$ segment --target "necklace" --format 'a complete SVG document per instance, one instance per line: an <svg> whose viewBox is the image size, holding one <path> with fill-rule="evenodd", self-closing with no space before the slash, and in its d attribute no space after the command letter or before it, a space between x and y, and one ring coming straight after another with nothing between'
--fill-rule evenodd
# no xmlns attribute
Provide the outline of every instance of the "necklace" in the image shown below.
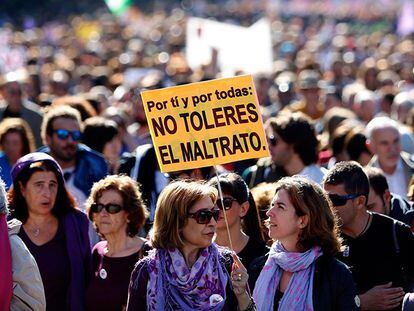
<svg viewBox="0 0 414 311"><path fill-rule="evenodd" d="M369 212L367 221L365 225L365 226L361 232L358 236L360 236L364 234L368 228L368 226L370 222L371 218L371 214Z"/></svg>
<svg viewBox="0 0 414 311"><path fill-rule="evenodd" d="M31 230L34 236L37 237L39 236L40 232L40 228L35 228L37 229L33 229Z"/></svg>

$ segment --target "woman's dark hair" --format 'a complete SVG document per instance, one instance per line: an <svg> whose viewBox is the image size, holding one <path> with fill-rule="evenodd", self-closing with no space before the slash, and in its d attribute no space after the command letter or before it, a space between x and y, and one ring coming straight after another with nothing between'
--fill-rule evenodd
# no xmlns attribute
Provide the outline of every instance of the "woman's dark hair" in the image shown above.
<svg viewBox="0 0 414 311"><path fill-rule="evenodd" d="M364 153L371 154L371 153L367 147L366 143L367 139L362 129L354 128L354 129L350 131L347 135L344 144L345 142L345 147L348 154L349 154L350 160L357 161L359 160L360 156Z"/></svg>
<svg viewBox="0 0 414 311"><path fill-rule="evenodd" d="M306 251L315 246L320 246L324 254L330 255L334 255L340 251L341 245L340 231L338 225L338 221L332 206L332 204L327 195L317 183L302 177L295 176L293 177L284 177L276 183L276 193L282 190L286 191L295 210L297 216L308 216L308 224L300 231L297 244L300 251Z"/></svg>
<svg viewBox="0 0 414 311"><path fill-rule="evenodd" d="M31 177L36 172L52 172L55 174L58 184L58 189L54 206L51 211L54 216L60 218L70 212L76 210L75 202L71 194L67 190L60 172L58 172L53 164L48 161L39 161L31 164L24 168L13 182L13 186L9 191L8 195L10 212L12 217L18 219L24 224L27 220L29 215L27 203L22 194L21 185L25 186Z"/></svg>
<svg viewBox="0 0 414 311"><path fill-rule="evenodd" d="M274 132L278 134L286 143L293 146L294 150L299 156L303 163L307 166L317 162L318 158L318 152L319 142L317 138L314 125L312 120L304 114L299 112L293 113L283 113L274 118L270 118L268 122Z"/></svg>
<svg viewBox="0 0 414 311"><path fill-rule="evenodd" d="M365 167L364 171L368 177L369 183L371 187L378 196L382 197L386 191L387 190L389 190L389 186L386 178L382 171L378 168L372 167Z"/></svg>
<svg viewBox="0 0 414 311"><path fill-rule="evenodd" d="M247 185L240 175L233 173L226 173L219 176L219 180L222 192L225 194L231 195L239 204L244 204L247 200L249 203L249 208L246 214L242 220L242 228L244 233L254 240L260 240L264 241L260 225L260 221L258 211L254 200L251 194ZM218 189L218 182L216 177L213 177L209 182L210 185Z"/></svg>
<svg viewBox="0 0 414 311"><path fill-rule="evenodd" d="M93 117L88 119L84 123L84 129L82 137L82 142L89 147L94 150L98 152L102 153L104 148L105 144L111 141L114 137L118 135L119 131L115 122L101 117Z"/></svg>
<svg viewBox="0 0 414 311"><path fill-rule="evenodd" d="M91 193L85 204L89 219L93 222L93 214L91 210L91 205L99 199L105 191L113 190L119 193L123 201L123 210L128 214L127 236L133 237L138 234L139 231L143 226L148 215L148 212L142 198L137 182L128 176L124 175L110 175L95 183L92 188ZM95 229L99 234L99 231L95 223L93 223Z"/></svg>

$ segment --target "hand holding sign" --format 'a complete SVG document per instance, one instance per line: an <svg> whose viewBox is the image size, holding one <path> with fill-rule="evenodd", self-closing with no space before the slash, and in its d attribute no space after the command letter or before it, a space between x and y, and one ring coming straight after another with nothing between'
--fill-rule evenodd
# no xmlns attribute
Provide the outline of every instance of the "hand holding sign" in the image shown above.
<svg viewBox="0 0 414 311"><path fill-rule="evenodd" d="M232 78L215 80L157 90L146 91L141 93L158 161L162 172L174 171L201 167L237 161L245 159L268 156L268 152L262 122L260 116L252 76L240 76Z"/></svg>

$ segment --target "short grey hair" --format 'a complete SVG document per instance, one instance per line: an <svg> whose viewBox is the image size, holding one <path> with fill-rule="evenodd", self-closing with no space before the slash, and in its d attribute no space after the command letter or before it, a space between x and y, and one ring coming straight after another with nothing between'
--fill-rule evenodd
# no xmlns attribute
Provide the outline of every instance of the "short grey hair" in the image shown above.
<svg viewBox="0 0 414 311"><path fill-rule="evenodd" d="M376 117L371 120L366 126L365 130L367 138L371 140L374 132L378 130L385 129L393 129L397 132L399 133L399 127L398 122L386 116L379 116L381 117Z"/></svg>

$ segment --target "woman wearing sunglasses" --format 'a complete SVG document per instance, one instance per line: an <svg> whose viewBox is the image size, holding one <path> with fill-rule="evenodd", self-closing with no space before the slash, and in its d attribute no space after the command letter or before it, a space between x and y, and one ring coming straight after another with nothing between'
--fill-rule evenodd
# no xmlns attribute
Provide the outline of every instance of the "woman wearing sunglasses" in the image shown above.
<svg viewBox="0 0 414 311"><path fill-rule="evenodd" d="M24 242L35 259L38 265L44 287L47 310L85 310L85 291L91 267L91 253L88 232L89 221L86 216L75 208L74 200L66 189L61 169L58 163L49 155L39 152L34 152L22 157L16 163L12 170L13 186L9 193L11 215L22 223L20 228L16 228L18 235Z"/></svg>
<svg viewBox="0 0 414 311"><path fill-rule="evenodd" d="M233 260L232 255L228 250L220 248L212 242L216 229L219 211L215 205L217 194L216 189L200 182L175 181L168 185L161 193L158 200L151 239L152 245L155 249L138 263L133 272L131 278L127 310L255 310L255 306L246 289L248 276L245 269L235 255Z"/></svg>
<svg viewBox="0 0 414 311"><path fill-rule="evenodd" d="M337 221L328 198L319 185L307 179L299 177L286 177L277 182L275 195L268 213L268 225L270 237L275 241L271 248L269 255L253 262L252 266L257 265L256 269L252 267L252 282L256 279L258 271L263 267L256 282L253 295L259 310L267 311L274 310L333 310L359 310L359 302L351 273L346 266L334 257L339 251L341 246Z"/></svg>
<svg viewBox="0 0 414 311"><path fill-rule="evenodd" d="M220 210L220 216L217 225L217 232L215 242L221 246L230 247L229 237L224 217L226 216L229 228L233 249L240 258L244 266L248 268L253 260L258 257L265 255L269 250L266 245L262 236L259 217L253 197L251 195L247 185L239 174L232 173L226 173L219 176L219 180L223 195L223 202L218 198L217 203ZM210 180L209 184L217 189L218 185L217 178L215 177ZM224 208L226 215L222 214Z"/></svg>
<svg viewBox="0 0 414 311"><path fill-rule="evenodd" d="M87 291L87 310L124 310L127 302L128 286L132 270L137 261L145 255L150 248L144 239L137 236L147 217L147 211L139 192L137 183L127 176L111 175L94 184L86 204L89 217L100 236L105 239L97 244L92 251L93 275Z"/></svg>

